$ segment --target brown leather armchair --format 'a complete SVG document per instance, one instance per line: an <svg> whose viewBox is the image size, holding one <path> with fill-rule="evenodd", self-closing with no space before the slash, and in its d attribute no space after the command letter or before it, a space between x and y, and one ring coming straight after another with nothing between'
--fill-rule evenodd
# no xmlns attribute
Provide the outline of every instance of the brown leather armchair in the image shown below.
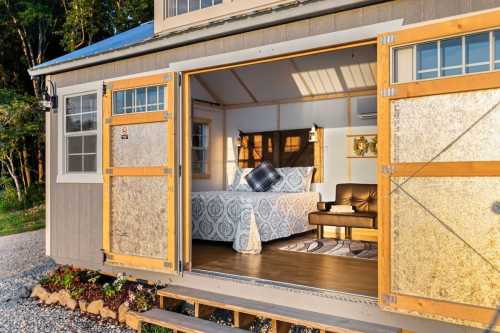
<svg viewBox="0 0 500 333"><path fill-rule="evenodd" d="M318 202L318 212L309 213L309 223L318 226L318 238L323 238L323 227L326 225L332 226L345 227L345 237L350 240L352 236L352 228L364 228L377 229L377 184L356 184L351 183L347 184L338 184L336 187L336 202ZM355 213L336 213L330 212L332 205L348 205L353 206Z"/></svg>

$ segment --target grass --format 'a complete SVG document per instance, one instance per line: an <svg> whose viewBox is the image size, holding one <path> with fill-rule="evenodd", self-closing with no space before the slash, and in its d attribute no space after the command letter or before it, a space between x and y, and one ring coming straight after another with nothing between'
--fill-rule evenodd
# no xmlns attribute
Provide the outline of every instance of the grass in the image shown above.
<svg viewBox="0 0 500 333"><path fill-rule="evenodd" d="M143 324L141 332L144 333L171 333L174 332L170 329L161 327L156 325L150 324Z"/></svg>
<svg viewBox="0 0 500 333"><path fill-rule="evenodd" d="M0 210L0 236L10 235L30 231L37 230L45 227L45 210L43 205L41 205L36 207L24 210L11 211L5 210Z"/></svg>

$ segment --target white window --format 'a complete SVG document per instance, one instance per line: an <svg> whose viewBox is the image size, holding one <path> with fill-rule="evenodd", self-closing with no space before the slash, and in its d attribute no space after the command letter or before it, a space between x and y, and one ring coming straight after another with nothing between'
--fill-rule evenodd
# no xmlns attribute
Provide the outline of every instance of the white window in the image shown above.
<svg viewBox="0 0 500 333"><path fill-rule="evenodd" d="M209 153L210 131L210 120L197 118L198 119L193 119L192 130L192 172L194 177L203 178L207 178L210 176L209 169Z"/></svg>
<svg viewBox="0 0 500 333"><path fill-rule="evenodd" d="M411 45L395 48L393 52L393 82L398 83L452 76L463 75L498 70L500 69L500 30L489 31Z"/></svg>
<svg viewBox="0 0 500 333"><path fill-rule="evenodd" d="M102 183L102 155L101 151L102 139L101 133L102 101L102 82L97 82L57 89L59 98L58 116L58 173L57 182L62 183Z"/></svg>
<svg viewBox="0 0 500 333"><path fill-rule="evenodd" d="M210 7L220 4L224 1L222 0L164 0L166 5L165 17L171 17L180 15Z"/></svg>

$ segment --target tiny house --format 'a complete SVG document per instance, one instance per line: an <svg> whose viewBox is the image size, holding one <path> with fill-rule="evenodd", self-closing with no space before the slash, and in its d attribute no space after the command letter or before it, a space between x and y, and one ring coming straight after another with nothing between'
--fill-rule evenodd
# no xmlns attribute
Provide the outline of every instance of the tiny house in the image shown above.
<svg viewBox="0 0 500 333"><path fill-rule="evenodd" d="M292 323L330 332L476 332L500 329L495 320L500 298L500 1L436 0L300 0L155 0L155 20L30 69L30 74L46 81L51 96L57 96L58 105L46 114L47 180L46 251L56 262L168 284L162 295L167 299L189 299L231 309L239 319L234 324L242 329L247 315L270 317L276 332L287 332ZM278 177L269 185L257 176L261 170ZM339 211L347 206L354 212Z"/></svg>

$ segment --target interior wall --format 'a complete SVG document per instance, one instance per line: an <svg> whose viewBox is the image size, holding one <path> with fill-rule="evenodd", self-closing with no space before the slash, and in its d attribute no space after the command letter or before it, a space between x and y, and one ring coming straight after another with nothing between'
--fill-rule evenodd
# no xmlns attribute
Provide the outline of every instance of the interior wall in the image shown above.
<svg viewBox="0 0 500 333"><path fill-rule="evenodd" d="M313 189L321 193L322 200L335 200L335 186L340 183L348 182L367 183L376 183L376 159L347 159L348 150L346 135L351 134L367 134L376 133L376 119L363 120L358 118L357 113L359 108L376 110L376 96L364 96L362 97L343 98L302 102L227 110L226 115L227 183L231 184L237 165L237 148L234 142L239 130L246 132L295 129L312 127L313 122L324 129L324 182L315 184Z"/></svg>

